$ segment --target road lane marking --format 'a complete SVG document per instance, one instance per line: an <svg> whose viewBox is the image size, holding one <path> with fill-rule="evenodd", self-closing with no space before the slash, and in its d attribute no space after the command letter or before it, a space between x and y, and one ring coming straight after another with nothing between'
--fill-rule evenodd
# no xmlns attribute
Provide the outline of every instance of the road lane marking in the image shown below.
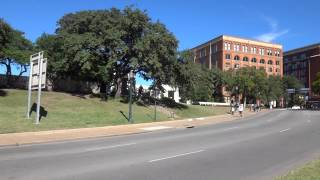
<svg viewBox="0 0 320 180"><path fill-rule="evenodd" d="M289 128L279 131L280 133L285 132L290 130L292 128Z"/></svg>
<svg viewBox="0 0 320 180"><path fill-rule="evenodd" d="M237 127L232 127L224 129L224 131L237 129L240 127L235 126Z"/></svg>
<svg viewBox="0 0 320 180"><path fill-rule="evenodd" d="M153 126L151 127L139 128L146 131L152 131L166 129L172 128L173 127L165 126Z"/></svg>
<svg viewBox="0 0 320 180"><path fill-rule="evenodd" d="M200 150L191 152L180 154L175 155L162 158L151 160L150 159L149 163L160 161L174 158L178 157L185 156L198 153L205 151L203 150Z"/></svg>
<svg viewBox="0 0 320 180"><path fill-rule="evenodd" d="M194 118L197 120L204 120L206 118L201 117L199 118Z"/></svg>
<svg viewBox="0 0 320 180"><path fill-rule="evenodd" d="M138 143L128 143L126 144L121 144L110 146L101 147L91 148L86 149L86 151L96 151L110 149L121 147L129 146L137 144Z"/></svg>

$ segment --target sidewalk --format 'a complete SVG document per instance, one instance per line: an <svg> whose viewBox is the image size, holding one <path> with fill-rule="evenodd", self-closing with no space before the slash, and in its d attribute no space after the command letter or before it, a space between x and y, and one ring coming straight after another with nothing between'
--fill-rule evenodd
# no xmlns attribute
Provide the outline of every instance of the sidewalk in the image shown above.
<svg viewBox="0 0 320 180"><path fill-rule="evenodd" d="M23 144L38 143L50 142L68 140L98 137L121 135L139 133L161 130L176 128L184 128L196 126L200 126L241 119L239 115L237 114L233 116L229 114L223 114L225 115L220 115L208 117L168 121L157 122L125 125L110 126L90 128L71 129L57 130L44 131L32 132L16 133L4 134L0 134L0 146L19 145ZM246 111L245 116L247 117L257 114L253 112Z"/></svg>

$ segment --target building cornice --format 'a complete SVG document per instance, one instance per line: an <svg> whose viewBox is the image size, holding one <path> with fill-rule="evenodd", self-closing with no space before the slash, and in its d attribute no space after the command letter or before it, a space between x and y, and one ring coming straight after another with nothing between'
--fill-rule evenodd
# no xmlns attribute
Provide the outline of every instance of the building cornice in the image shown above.
<svg viewBox="0 0 320 180"><path fill-rule="evenodd" d="M320 43L315 44L309 45L306 46L294 49L284 52L284 56L287 56L293 54L302 52L318 48L320 48Z"/></svg>
<svg viewBox="0 0 320 180"><path fill-rule="evenodd" d="M282 49L282 45L278 44L265 42L251 39L238 37L234 36L225 35L221 35L217 37L199 45L191 49L191 51L192 51L203 48L211 43L215 43L221 40L232 41L233 41L245 44L249 44L258 46L262 46L266 47Z"/></svg>

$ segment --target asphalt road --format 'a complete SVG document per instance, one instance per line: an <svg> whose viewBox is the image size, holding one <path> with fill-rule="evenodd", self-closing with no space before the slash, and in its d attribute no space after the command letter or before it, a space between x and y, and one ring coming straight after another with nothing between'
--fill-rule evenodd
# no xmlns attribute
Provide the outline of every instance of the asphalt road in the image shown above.
<svg viewBox="0 0 320 180"><path fill-rule="evenodd" d="M250 179L269 179L282 174L294 167L320 155L320 111L299 111L275 110L268 113L261 113L255 116L236 121L188 129L173 129L141 134L61 142L18 146L19 147L0 147L0 179L22 179L26 180L51 179L80 179L129 180L177 180Z"/></svg>

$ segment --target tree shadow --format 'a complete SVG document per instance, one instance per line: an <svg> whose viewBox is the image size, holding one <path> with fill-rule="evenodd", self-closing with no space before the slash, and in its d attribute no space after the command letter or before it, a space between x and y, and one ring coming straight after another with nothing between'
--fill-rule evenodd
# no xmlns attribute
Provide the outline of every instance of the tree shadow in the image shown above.
<svg viewBox="0 0 320 180"><path fill-rule="evenodd" d="M122 110L118 111L122 114L125 119L129 122L129 119L126 115Z"/></svg>
<svg viewBox="0 0 320 180"><path fill-rule="evenodd" d="M8 93L6 93L8 92L0 89L0 96L7 96Z"/></svg>
<svg viewBox="0 0 320 180"><path fill-rule="evenodd" d="M48 111L47 112L43 106L40 106L40 116L39 121L41 121L42 117L47 117ZM37 108L37 104L35 103L34 102L29 112L30 117L31 116L33 111L34 112L36 113Z"/></svg>
<svg viewBox="0 0 320 180"><path fill-rule="evenodd" d="M173 99L169 98L163 98L159 100L157 100L157 103L163 106L174 109L188 109L188 106L180 103L175 102Z"/></svg>

